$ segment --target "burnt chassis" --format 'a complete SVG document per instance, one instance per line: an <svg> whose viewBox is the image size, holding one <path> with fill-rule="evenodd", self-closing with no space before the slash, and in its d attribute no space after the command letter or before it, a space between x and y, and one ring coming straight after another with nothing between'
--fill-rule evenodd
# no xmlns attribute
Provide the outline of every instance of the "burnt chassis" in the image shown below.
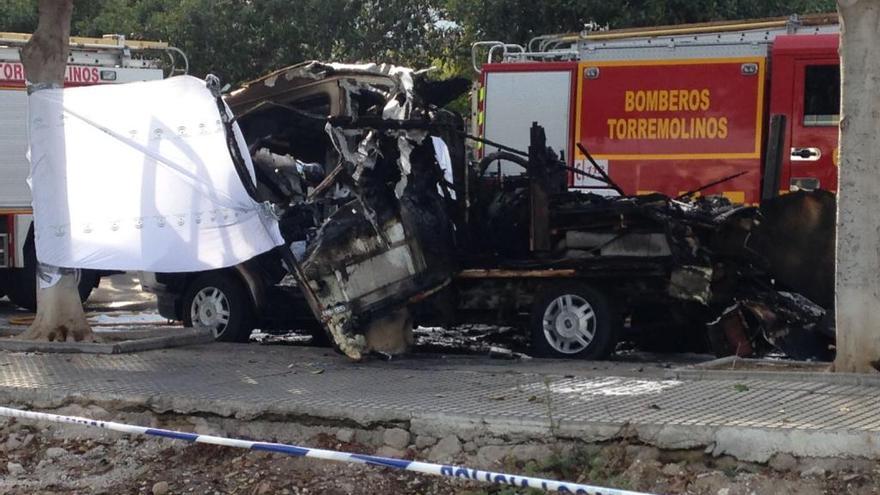
<svg viewBox="0 0 880 495"><path fill-rule="evenodd" d="M708 201L685 203L658 195L610 199L566 191L566 166L546 147L542 128L533 125L530 152L504 156L525 167L524 176L486 180L484 164L466 165L462 118L439 109L456 84L430 82L415 73L384 66L339 66L311 62L284 69L252 82L228 99L253 152L258 146L324 163L325 176L293 198L280 187L271 170L257 170L257 184L249 184L255 196L272 202L279 211L286 241L306 243L305 254L297 260L286 246L277 250L318 319L341 351L356 360L378 347L368 339L371 331L394 322L404 328L412 323L443 325L480 322L531 327L533 342L544 353L600 358L610 353L625 318L634 326L659 319L675 323L666 326L690 327L699 340L706 337L705 325L737 301L770 291L767 278L742 249L757 210ZM542 347L550 302L575 296L587 302L599 320L591 330L601 338L576 350ZM453 181L445 181L430 136L440 136L450 147ZM759 325L740 329L723 328L719 331L751 342ZM251 183L240 168L243 181Z"/></svg>
<svg viewBox="0 0 880 495"><path fill-rule="evenodd" d="M705 324L735 296L730 288L761 275L741 260L741 249L757 210L720 201L682 202L659 195L611 198L567 191L567 172L572 171L546 146L543 128L533 123L528 154L511 150L491 154L467 171L464 222L458 240L456 262L460 269L447 289L416 307L417 321L432 325L479 323L509 325L529 329L535 353L567 357L603 358L612 351L628 320L628 330L645 330L650 340L669 350L704 350L708 343ZM553 301L568 297L584 297L601 319L593 329L601 334L583 348L563 349L548 344L547 314ZM487 188L484 174L492 161L510 160L524 168L523 175L511 178L496 177ZM736 268L719 276L718 267L733 260ZM607 177L595 177L616 187Z"/></svg>
<svg viewBox="0 0 880 495"><path fill-rule="evenodd" d="M598 293L600 306L607 305L609 341L573 354L584 357L602 357L609 353L625 319L636 340L658 351L706 351L744 356L780 351L794 359L831 359L834 335L831 313L797 291L821 295L822 284L796 283L775 262L788 248L768 245L778 241L778 219L805 211L812 204L828 198L794 194L775 202L769 212L752 206L736 205L721 197L693 198L699 191L730 179L724 178L673 199L660 194L628 196L606 175L591 177L605 183L621 195L609 198L566 191L566 172L586 173L566 166L546 145L542 127L533 124L528 154L509 149L486 157L475 169L480 176L491 160L502 158L519 163L527 172L520 180L521 204L506 214L491 214L471 226L470 253L494 247L494 257L459 261L467 268L456 276L458 314L474 322L474 309L495 311L495 322L522 323L527 315L534 349L548 351L541 336L547 333L547 325L538 318L548 302L546 294ZM822 229L793 229L799 237L815 238ZM519 219L522 227L510 229L497 219ZM487 233L503 241L480 246ZM528 244L515 245L517 240L528 239ZM587 149L580 150L592 161ZM471 213L481 213L478 205Z"/></svg>

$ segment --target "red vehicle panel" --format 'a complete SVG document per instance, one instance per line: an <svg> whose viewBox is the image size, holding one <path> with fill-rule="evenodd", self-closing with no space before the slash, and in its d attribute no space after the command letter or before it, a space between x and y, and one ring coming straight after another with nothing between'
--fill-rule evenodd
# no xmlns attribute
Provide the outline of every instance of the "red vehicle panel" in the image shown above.
<svg viewBox="0 0 880 495"><path fill-rule="evenodd" d="M654 191L675 195L742 171L749 172L737 179L707 190L707 194L725 193L734 201L757 202L760 196L760 173L764 115L765 59L755 57L747 58L604 62L581 62L575 136L603 166L607 163L610 175L628 193ZM575 159L583 164L583 157L578 154Z"/></svg>
<svg viewBox="0 0 880 495"><path fill-rule="evenodd" d="M836 192L840 93L838 34L825 33L777 34L758 42L769 44L767 55L757 50L748 55L707 58L700 55L670 59L650 59L653 47L647 48L643 59L633 59L629 48L620 60L592 60L585 58L574 67L574 96L570 111L562 114L523 109L524 120L550 121L571 119L570 138L563 150L574 159L574 165L589 172L592 167L574 144L581 143L627 194L658 192L673 196L740 173L746 174L701 191L706 195L722 194L735 202L758 204L764 195L783 194L791 190L819 188ZM567 63L532 61L524 63L496 63L483 66L483 77L492 72L530 73L569 70ZM509 101L509 108L518 109L523 98L533 101L542 94L532 87L505 89L512 95L496 94L500 101ZM610 192L603 183L574 173L569 186ZM486 89L485 85L480 93L478 122L482 124ZM768 135L775 140L767 144Z"/></svg>
<svg viewBox="0 0 880 495"><path fill-rule="evenodd" d="M837 179L838 129L840 97L839 59L837 54L839 35L825 35L803 36L792 35L776 37L772 53L773 61L770 114L786 116L786 125L780 186L783 193L793 187L806 188L820 188L837 192Z"/></svg>
<svg viewBox="0 0 880 495"><path fill-rule="evenodd" d="M68 65L65 70L65 86L80 86L111 82L102 80L101 67L88 66ZM24 88L25 82L24 68L21 62L0 62L0 87L9 88Z"/></svg>

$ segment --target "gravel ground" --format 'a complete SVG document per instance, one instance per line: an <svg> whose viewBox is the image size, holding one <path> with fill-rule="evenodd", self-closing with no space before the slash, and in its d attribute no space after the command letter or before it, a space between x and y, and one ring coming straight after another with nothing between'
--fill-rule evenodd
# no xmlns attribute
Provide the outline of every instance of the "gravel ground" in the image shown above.
<svg viewBox="0 0 880 495"><path fill-rule="evenodd" d="M458 438L432 439L410 438L404 430L379 427L369 430L335 426L304 425L292 422L240 421L230 419L194 417L131 411L111 412L99 407L70 405L53 412L204 433L246 437L251 433L272 431L283 440L314 447L426 460L440 457L473 467L589 483L654 493L716 495L805 494L880 494L880 466L869 461L828 459L795 459L789 456L777 456L766 465L739 462L729 457L712 457L701 451L661 451L655 448L618 442L596 445L568 441L549 444L516 444L502 438L477 438L461 443ZM523 493L510 489L361 465L344 464L148 437L133 437L97 429L0 419L0 493L13 495L94 493L119 494L124 493L165 494L169 493L232 494L506 494Z"/></svg>

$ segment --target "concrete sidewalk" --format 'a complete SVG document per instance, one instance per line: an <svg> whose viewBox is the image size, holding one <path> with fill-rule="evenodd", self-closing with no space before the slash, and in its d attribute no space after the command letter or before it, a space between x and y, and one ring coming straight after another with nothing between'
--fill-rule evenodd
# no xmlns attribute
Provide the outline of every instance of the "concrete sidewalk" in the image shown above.
<svg viewBox="0 0 880 495"><path fill-rule="evenodd" d="M663 448L705 447L716 454L730 454L742 460L764 462L777 453L819 457L856 456L880 459L880 389L867 385L846 385L796 379L749 378L747 374L732 379L718 373L702 379L672 379L677 373L659 366L627 362L602 363L552 360L502 361L482 357L417 355L390 362L372 361L355 364L324 348L212 344L126 355L83 355L0 353L0 404L25 404L35 408L55 407L76 400L146 407L158 412L200 413L243 418L278 417L336 424L404 424L414 433L437 436L466 432L526 440L553 436L593 442L627 437Z"/></svg>

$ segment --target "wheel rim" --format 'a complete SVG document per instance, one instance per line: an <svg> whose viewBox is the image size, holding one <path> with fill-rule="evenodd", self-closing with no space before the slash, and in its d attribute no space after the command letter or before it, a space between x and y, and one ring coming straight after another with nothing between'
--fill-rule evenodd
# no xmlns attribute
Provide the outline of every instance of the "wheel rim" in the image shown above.
<svg viewBox="0 0 880 495"><path fill-rule="evenodd" d="M218 338L226 329L228 325L230 313L230 307L228 298L223 291L215 287L205 287L195 294L191 307L191 319L194 326L198 326L207 327L211 329L215 338Z"/></svg>
<svg viewBox="0 0 880 495"><path fill-rule="evenodd" d="M549 345L555 350L563 354L575 354L582 351L588 347L594 339L596 330L596 316L593 307L582 297L572 294L566 294L556 298L546 307L542 321L544 336Z"/></svg>

